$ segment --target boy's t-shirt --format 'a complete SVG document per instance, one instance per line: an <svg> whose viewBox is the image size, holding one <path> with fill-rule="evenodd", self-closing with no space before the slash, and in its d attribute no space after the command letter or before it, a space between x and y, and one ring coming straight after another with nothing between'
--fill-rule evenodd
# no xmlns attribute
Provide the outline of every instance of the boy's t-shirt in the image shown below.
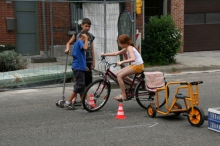
<svg viewBox="0 0 220 146"><path fill-rule="evenodd" d="M83 48L84 44L82 40L76 40L76 42L74 44L72 54L73 60L72 65L72 69L76 70L85 71L86 71L86 65L85 50Z"/></svg>
<svg viewBox="0 0 220 146"><path fill-rule="evenodd" d="M95 37L90 33L89 34L90 36L88 40L88 48L89 49L85 50L86 54L86 63L92 63L93 58L92 57L91 47L91 43L94 41ZM76 40L78 40L80 35L80 32L75 34Z"/></svg>

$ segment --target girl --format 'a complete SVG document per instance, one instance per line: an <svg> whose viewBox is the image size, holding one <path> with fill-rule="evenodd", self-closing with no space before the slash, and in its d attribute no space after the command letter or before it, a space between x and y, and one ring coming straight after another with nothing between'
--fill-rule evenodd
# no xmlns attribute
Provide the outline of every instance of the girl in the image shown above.
<svg viewBox="0 0 220 146"><path fill-rule="evenodd" d="M121 95L114 97L115 100L122 101L124 100L125 101L127 100L126 96L125 87L123 80L124 79L129 80L128 76L138 73L141 73L144 69L143 61L141 56L134 46L134 45L131 39L128 35L124 34L120 35L117 40L118 44L122 49L121 50L117 52L107 53L101 53L101 56L115 56L126 53L128 57L128 59L118 62L117 63L118 67L119 66L124 63L128 63L131 62L131 65L124 68L120 70L117 74L117 78L121 91Z"/></svg>

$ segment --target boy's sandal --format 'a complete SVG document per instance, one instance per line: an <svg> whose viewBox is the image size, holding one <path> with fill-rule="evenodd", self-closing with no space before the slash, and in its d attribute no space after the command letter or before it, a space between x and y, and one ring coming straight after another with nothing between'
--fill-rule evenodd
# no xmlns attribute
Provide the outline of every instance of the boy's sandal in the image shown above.
<svg viewBox="0 0 220 146"><path fill-rule="evenodd" d="M113 98L119 102L122 102L127 100L128 99L123 99L123 96L121 95L119 95Z"/></svg>

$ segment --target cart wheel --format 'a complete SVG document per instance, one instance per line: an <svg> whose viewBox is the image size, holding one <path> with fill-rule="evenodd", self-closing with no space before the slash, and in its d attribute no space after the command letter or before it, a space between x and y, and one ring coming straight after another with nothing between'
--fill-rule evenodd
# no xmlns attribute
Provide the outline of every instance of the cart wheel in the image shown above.
<svg viewBox="0 0 220 146"><path fill-rule="evenodd" d="M173 107L173 109L182 109L182 107L180 103L176 102ZM180 112L174 112L175 115L180 115L182 113Z"/></svg>
<svg viewBox="0 0 220 146"><path fill-rule="evenodd" d="M149 117L154 118L156 115L156 107L153 105L148 105L147 110L148 116L151 116Z"/></svg>
<svg viewBox="0 0 220 146"><path fill-rule="evenodd" d="M201 108L194 106L194 110L192 110L192 107L190 107L187 113L188 113L187 120L188 118L189 123L193 126L197 127L201 126L204 122L205 120L205 116L204 112Z"/></svg>
<svg viewBox="0 0 220 146"><path fill-rule="evenodd" d="M61 101L60 103L60 107L63 108L64 108L65 101Z"/></svg>
<svg viewBox="0 0 220 146"><path fill-rule="evenodd" d="M58 104L59 101L58 101L54 104L57 106L59 106L59 102Z"/></svg>

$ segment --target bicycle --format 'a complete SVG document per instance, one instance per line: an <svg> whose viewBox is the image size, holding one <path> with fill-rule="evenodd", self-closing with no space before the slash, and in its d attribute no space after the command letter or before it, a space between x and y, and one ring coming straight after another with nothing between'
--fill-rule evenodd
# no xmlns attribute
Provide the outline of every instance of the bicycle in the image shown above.
<svg viewBox="0 0 220 146"><path fill-rule="evenodd" d="M108 62L105 56L102 56L101 60L99 64L105 63L104 64L106 68L106 71L104 72L100 70L99 74L101 78L94 81L86 88L82 98L82 102L84 109L85 109L90 112L98 111L100 109L106 104L109 98L111 90L111 84L109 80L108 81L108 77L111 79L118 85L117 77L115 73L113 73L110 69L111 66L116 67L118 63L112 63ZM127 100L130 100L135 97L137 102L142 108L147 109L148 105L148 103L153 101L154 99L156 89L146 90L145 83L145 76L143 71L142 73L136 74L135 74L133 78L132 83L126 80L123 80L125 84L125 85L129 86L126 89L126 94ZM161 107L165 104L166 100L165 97L161 97L161 103L159 103L159 107ZM135 87L135 88L132 87L136 86ZM164 80L165 82L165 77Z"/></svg>
<svg viewBox="0 0 220 146"><path fill-rule="evenodd" d="M193 82L168 82L165 86L161 88L157 88L156 95L156 104L149 104L148 107L147 112L149 116L150 117L154 118L156 116L156 112L157 113L164 115L167 115L171 113L173 113L177 115L180 115L182 112L185 117L186 115L189 122L192 126L198 127L202 125L207 118L207 116L205 116L204 112L199 106L199 90L198 85L203 83L203 81L195 81ZM169 105L168 95L166 94L165 93L166 107L165 105L166 108L161 109L158 103L159 103L158 92L162 90L167 90L167 89L169 85L173 85L175 84L179 84L181 85L177 87L174 97L170 106ZM187 96L180 93L179 92L180 89L186 89L187 91ZM182 108L182 105L176 101L180 100L181 98L184 102L185 108ZM196 86L194 91L193 86Z"/></svg>

